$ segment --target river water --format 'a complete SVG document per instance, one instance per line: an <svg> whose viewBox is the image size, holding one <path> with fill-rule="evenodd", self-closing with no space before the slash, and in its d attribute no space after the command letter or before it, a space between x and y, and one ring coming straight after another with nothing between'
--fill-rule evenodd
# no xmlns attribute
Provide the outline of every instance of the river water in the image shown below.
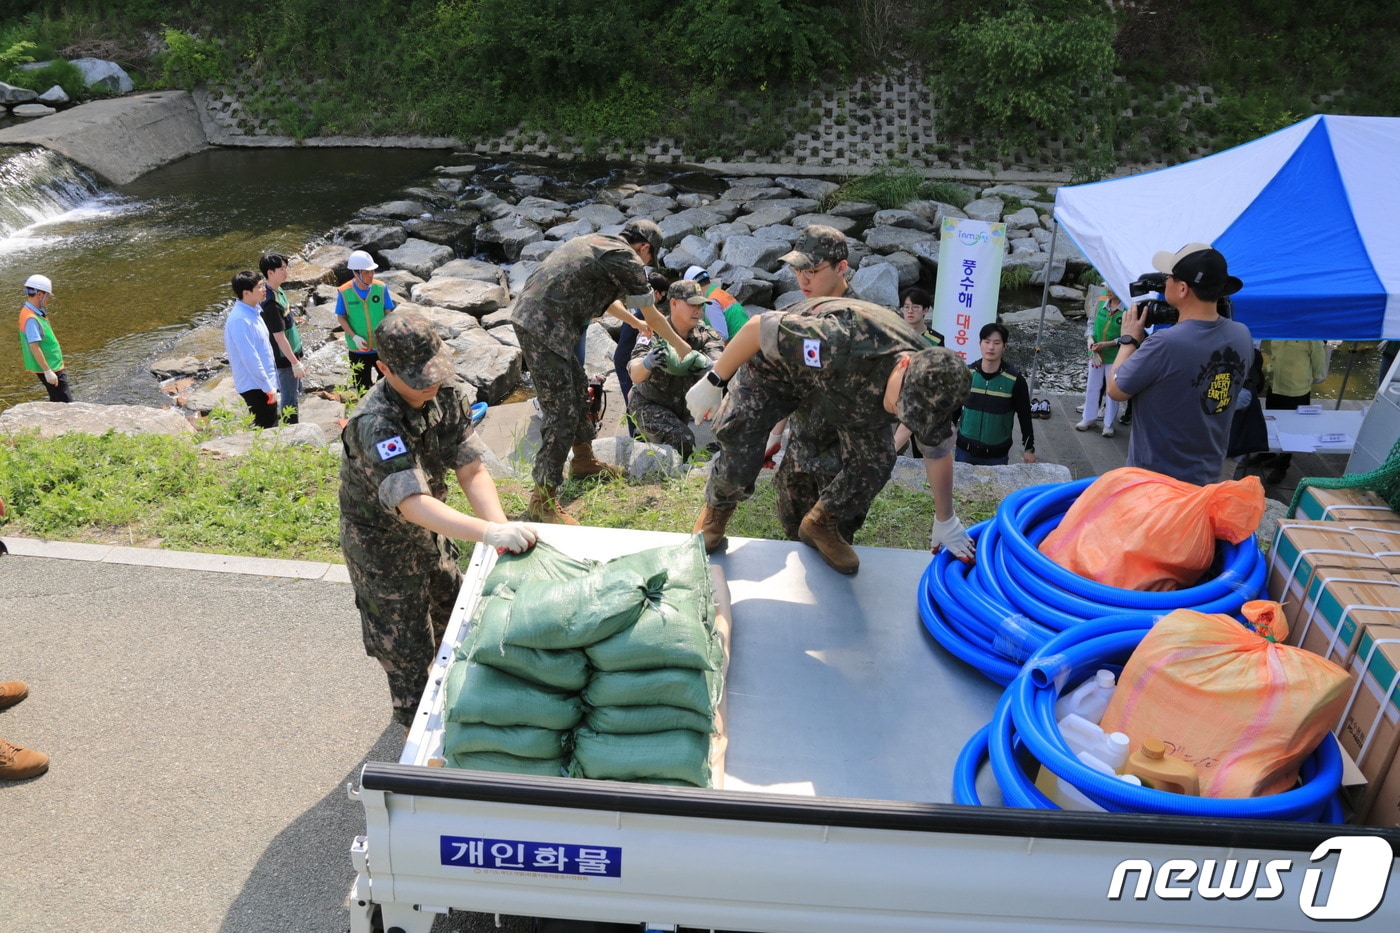
<svg viewBox="0 0 1400 933"><path fill-rule="evenodd" d="M11 306L0 313L14 313L22 302L21 283L30 273L44 273L55 281L50 317L62 345L75 400L108 403L168 405L146 365L189 329L216 318L229 304L228 281L240 269L253 268L264 251L295 252L368 205L392 198L403 187L424 181L434 166L455 160L444 151L372 149L214 149L166 166L118 189L107 185L65 160L46 151L0 147L0 289L11 289ZM718 179L693 172L667 174L659 168L508 163L487 168L474 180L490 188L518 171L551 177L547 195L571 201L586 197L602 185L670 180L682 189L717 194L726 186ZM1083 391L1082 320L1047 326L1040 356L1040 391ZM0 408L46 397L34 377L21 368L12 336L9 349L0 347ZM1374 394L1378 353L1368 346L1357 353L1347 397ZM1029 373L1034 368L1036 325L1013 325L1007 359ZM1002 312L1040 306L1041 289L1033 286L1001 295ZM1334 355L1333 373L1318 395L1335 398L1348 357L1349 344Z"/></svg>
<svg viewBox="0 0 1400 933"><path fill-rule="evenodd" d="M447 160L441 151L369 149L230 149L205 151L157 170L126 186L113 189L45 151L0 148L0 180L6 188L0 210L0 286L10 298L3 307L12 334L13 316L23 301L20 285L30 273L46 273L55 283L48 313L63 350L76 400L108 403L169 404L144 366L179 335L228 306L230 278L240 269L254 268L265 251L292 252ZM0 407L47 398L32 375L22 370L14 336L0 350ZM41 215L41 222L23 225L28 216Z"/></svg>

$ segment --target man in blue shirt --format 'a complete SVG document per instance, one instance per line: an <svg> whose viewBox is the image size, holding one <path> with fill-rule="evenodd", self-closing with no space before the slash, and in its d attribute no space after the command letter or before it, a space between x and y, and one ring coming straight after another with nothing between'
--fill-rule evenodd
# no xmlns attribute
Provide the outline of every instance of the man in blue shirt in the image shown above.
<svg viewBox="0 0 1400 933"><path fill-rule="evenodd" d="M236 299L224 326L224 342L236 390L248 405L257 427L272 428L278 425L277 375L268 333L258 307L266 297L266 291L261 274L246 269L233 276L231 286Z"/></svg>

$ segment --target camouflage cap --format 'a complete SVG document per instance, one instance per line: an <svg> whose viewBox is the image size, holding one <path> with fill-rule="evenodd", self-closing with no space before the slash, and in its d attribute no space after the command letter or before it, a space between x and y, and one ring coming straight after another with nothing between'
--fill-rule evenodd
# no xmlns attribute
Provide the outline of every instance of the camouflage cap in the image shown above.
<svg viewBox="0 0 1400 933"><path fill-rule="evenodd" d="M930 348L914 354L910 359L896 407L899 420L910 429L921 444L936 445L951 435L954 419L962 407L971 387L971 375L968 367L956 353L942 348Z"/></svg>
<svg viewBox="0 0 1400 933"><path fill-rule="evenodd" d="M706 304L707 300L704 295L702 285L697 281L682 279L670 284L667 294L668 300L680 300L693 305L702 306Z"/></svg>
<svg viewBox="0 0 1400 933"><path fill-rule="evenodd" d="M663 246L663 235L658 225L649 219L643 218L637 218L627 221L624 225L620 234L623 239L630 243L644 241L650 244L653 256L658 257Z"/></svg>
<svg viewBox="0 0 1400 933"><path fill-rule="evenodd" d="M375 329L379 357L392 372L412 388L421 390L446 381L456 373L452 352L441 339L433 323L422 313L408 308L388 313Z"/></svg>
<svg viewBox="0 0 1400 933"><path fill-rule="evenodd" d="M781 257L780 261L787 263L799 271L815 267L824 261L829 261L834 265L848 258L847 241L845 235L833 227L822 225L812 225L804 228L792 251Z"/></svg>

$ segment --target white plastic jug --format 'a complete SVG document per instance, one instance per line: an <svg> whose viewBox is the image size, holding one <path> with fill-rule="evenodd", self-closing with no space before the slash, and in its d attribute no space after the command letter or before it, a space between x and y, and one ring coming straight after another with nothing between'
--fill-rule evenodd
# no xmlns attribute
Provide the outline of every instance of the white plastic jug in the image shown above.
<svg viewBox="0 0 1400 933"><path fill-rule="evenodd" d="M1105 808L1096 803L1068 782L1055 777L1055 792L1046 794L1059 805L1061 809L1098 812L1105 812ZM1077 757L1084 765L1105 774L1113 775L1125 783L1141 786L1141 781L1136 775L1126 774L1118 775L1106 764L1094 756L1086 752L1080 752ZM1042 774L1049 774L1048 770L1042 769Z"/></svg>
<svg viewBox="0 0 1400 933"><path fill-rule="evenodd" d="M1078 686L1070 693L1060 697L1056 703L1055 711L1056 719L1060 720L1072 713L1079 715L1093 723L1099 723L1115 689L1115 676L1111 670L1099 669L1094 676Z"/></svg>
<svg viewBox="0 0 1400 933"><path fill-rule="evenodd" d="M1118 732L1106 734L1100 726L1072 712L1059 722L1060 732L1071 751L1087 765L1108 774L1115 774L1125 766L1131 750L1131 741L1126 734ZM1036 787L1064 809L1103 809L1078 792L1071 784L1062 781L1048 768L1042 767L1036 779Z"/></svg>

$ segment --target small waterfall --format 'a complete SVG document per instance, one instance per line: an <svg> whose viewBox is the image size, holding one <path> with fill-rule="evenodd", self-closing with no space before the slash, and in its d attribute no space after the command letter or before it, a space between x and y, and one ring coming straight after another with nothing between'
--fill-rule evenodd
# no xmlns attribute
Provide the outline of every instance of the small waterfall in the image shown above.
<svg viewBox="0 0 1400 933"><path fill-rule="evenodd" d="M0 147L0 241L31 225L56 218L94 199L110 193L95 176L58 154L42 148Z"/></svg>

